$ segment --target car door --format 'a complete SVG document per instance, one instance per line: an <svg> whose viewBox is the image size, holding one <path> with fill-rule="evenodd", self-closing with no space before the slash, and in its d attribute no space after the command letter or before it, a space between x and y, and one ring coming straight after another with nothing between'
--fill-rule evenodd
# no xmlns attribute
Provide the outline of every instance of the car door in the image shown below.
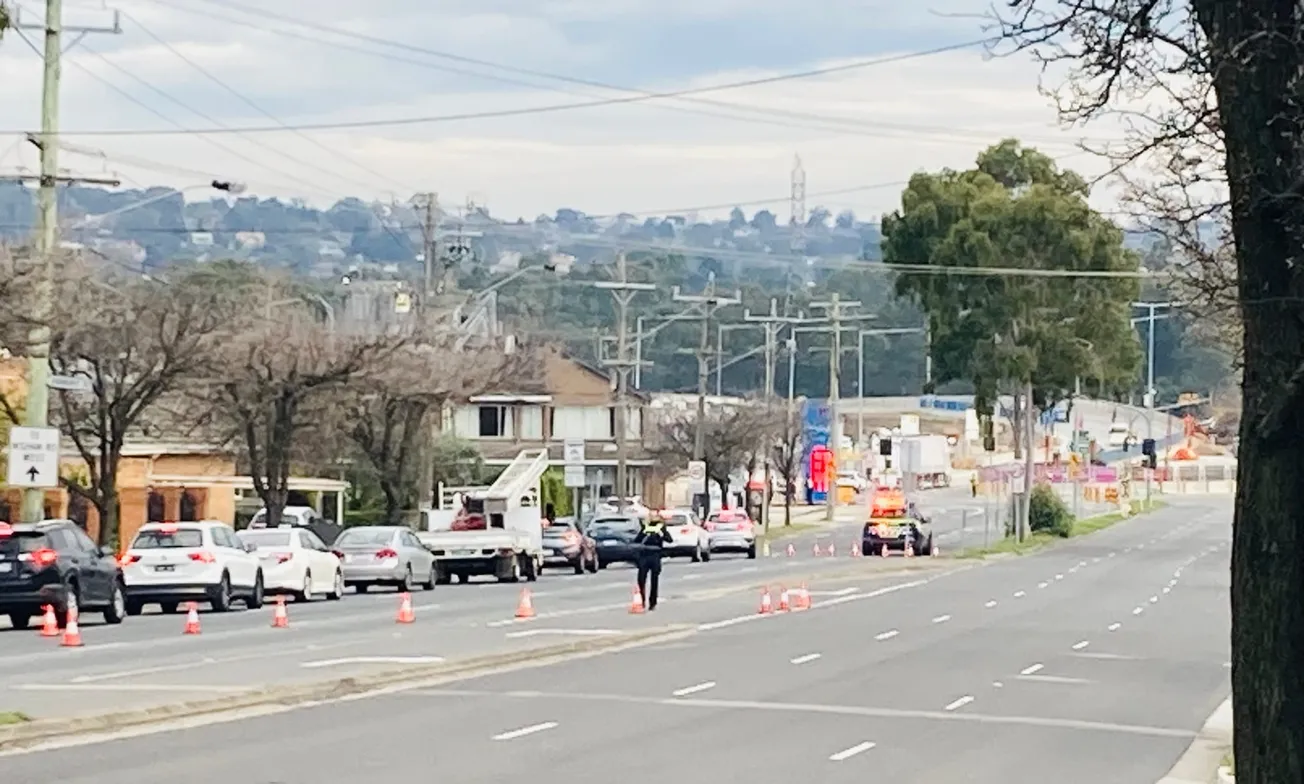
<svg viewBox="0 0 1304 784"><path fill-rule="evenodd" d="M86 550L67 528L63 526L48 528L45 533L53 548L57 551L59 558L69 564L70 572L65 579L76 579L80 588L80 594L83 604L94 606L102 605L107 599L108 585L103 576L97 569L98 553Z"/></svg>
<svg viewBox="0 0 1304 784"><path fill-rule="evenodd" d="M64 531L74 540L76 544L86 555L88 563L88 572L94 575L93 580L97 586L94 596L94 601L108 603L112 601L113 588L118 578L119 568L116 558L108 551L102 552L100 547L83 531L75 526L68 526Z"/></svg>
<svg viewBox="0 0 1304 784"><path fill-rule="evenodd" d="M252 587L256 578L258 562L256 555L249 552L230 527L224 525L212 527L211 532L215 547L221 550L223 559L228 565L228 571L231 576L232 584L245 588Z"/></svg>
<svg viewBox="0 0 1304 784"><path fill-rule="evenodd" d="M414 575L419 575L427 580L432 577L434 562L433 554L429 551L411 531L401 531L400 536L400 541L403 547L408 551L413 567Z"/></svg>
<svg viewBox="0 0 1304 784"><path fill-rule="evenodd" d="M338 569L338 561L318 536L309 529L299 529L299 539L304 553L307 557L313 578L313 586L314 592L326 592L333 590L335 573Z"/></svg>

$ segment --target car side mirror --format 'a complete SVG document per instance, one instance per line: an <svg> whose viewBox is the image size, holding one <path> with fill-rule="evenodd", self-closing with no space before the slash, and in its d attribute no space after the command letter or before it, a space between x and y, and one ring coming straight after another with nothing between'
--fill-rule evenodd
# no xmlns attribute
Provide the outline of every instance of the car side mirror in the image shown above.
<svg viewBox="0 0 1304 784"><path fill-rule="evenodd" d="M248 553L252 553L256 552L257 548L255 544L251 542L243 543L243 549Z"/></svg>
<svg viewBox="0 0 1304 784"><path fill-rule="evenodd" d="M116 558L117 554L116 549L111 545L104 545L97 548L97 551L100 557L109 558Z"/></svg>

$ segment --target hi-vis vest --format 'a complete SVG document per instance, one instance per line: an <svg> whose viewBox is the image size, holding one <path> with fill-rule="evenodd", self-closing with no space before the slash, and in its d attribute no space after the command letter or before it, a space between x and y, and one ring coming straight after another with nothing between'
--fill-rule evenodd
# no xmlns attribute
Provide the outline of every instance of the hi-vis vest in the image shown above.
<svg viewBox="0 0 1304 784"><path fill-rule="evenodd" d="M645 523L642 529L643 536L649 536L655 534L664 536L665 531L665 527L663 523Z"/></svg>

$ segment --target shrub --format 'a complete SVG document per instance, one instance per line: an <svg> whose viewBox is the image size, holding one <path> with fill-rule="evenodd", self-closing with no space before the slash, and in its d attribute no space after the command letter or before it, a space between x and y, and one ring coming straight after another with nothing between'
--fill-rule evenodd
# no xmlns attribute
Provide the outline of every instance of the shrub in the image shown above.
<svg viewBox="0 0 1304 784"><path fill-rule="evenodd" d="M1033 488L1029 504L1029 527L1032 532L1041 532L1061 537L1071 536L1073 524L1073 515L1059 496L1049 484L1037 484Z"/></svg>

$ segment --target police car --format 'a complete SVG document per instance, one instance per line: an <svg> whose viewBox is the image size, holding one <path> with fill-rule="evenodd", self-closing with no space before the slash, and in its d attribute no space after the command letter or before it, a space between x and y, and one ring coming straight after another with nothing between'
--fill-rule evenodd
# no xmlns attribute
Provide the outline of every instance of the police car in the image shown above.
<svg viewBox="0 0 1304 784"><path fill-rule="evenodd" d="M883 549L905 551L909 546L916 555L931 555L933 547L933 533L929 521L918 514L912 514L903 492L897 488L877 487L870 501L870 514L863 531L862 550L867 555L881 553Z"/></svg>

